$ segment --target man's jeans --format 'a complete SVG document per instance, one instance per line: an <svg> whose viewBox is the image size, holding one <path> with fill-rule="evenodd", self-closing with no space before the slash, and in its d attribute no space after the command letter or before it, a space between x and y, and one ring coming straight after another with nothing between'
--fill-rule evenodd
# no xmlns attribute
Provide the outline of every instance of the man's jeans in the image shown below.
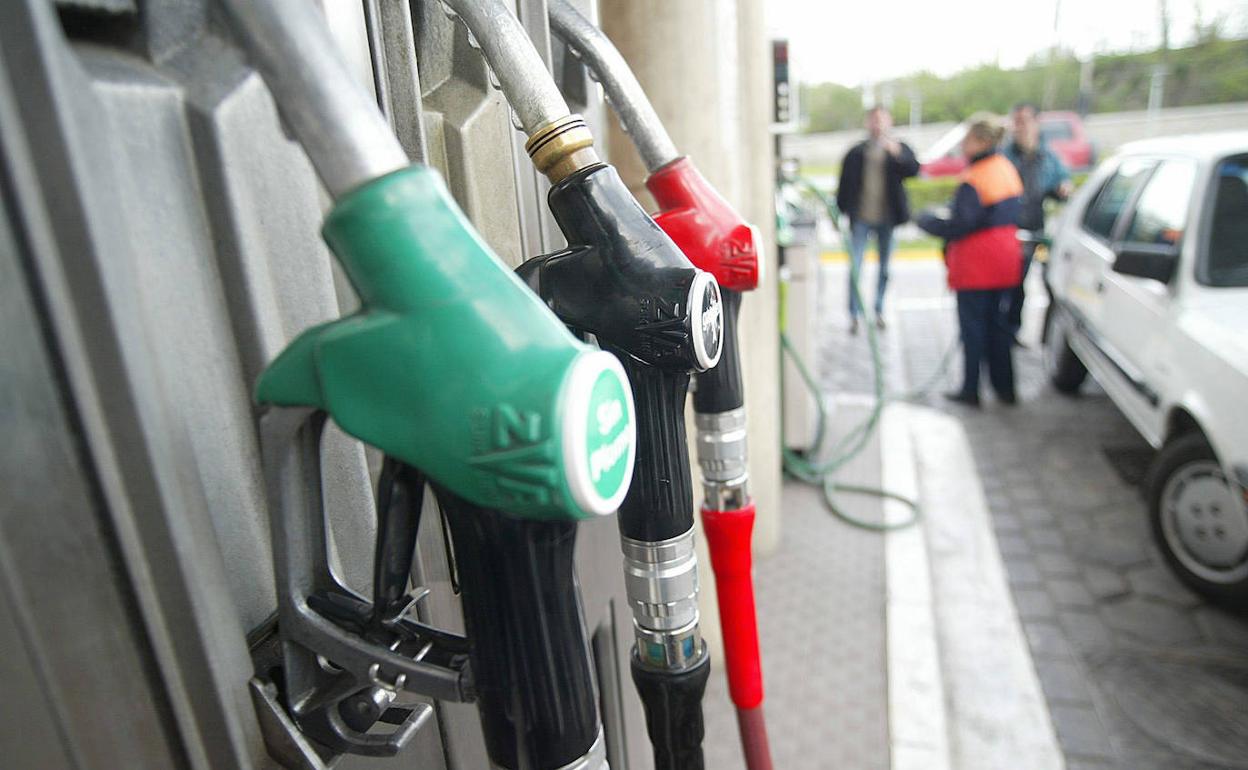
<svg viewBox="0 0 1248 770"><path fill-rule="evenodd" d="M869 235L875 233L879 259L879 269L876 288L874 309L877 317L883 314L883 300L888 278L888 267L892 249L892 238L893 226L889 224L876 225L851 219L851 235L849 249L852 262L851 281L854 275L860 273ZM851 318L857 318L862 314L857 295L850 286L849 303Z"/></svg>

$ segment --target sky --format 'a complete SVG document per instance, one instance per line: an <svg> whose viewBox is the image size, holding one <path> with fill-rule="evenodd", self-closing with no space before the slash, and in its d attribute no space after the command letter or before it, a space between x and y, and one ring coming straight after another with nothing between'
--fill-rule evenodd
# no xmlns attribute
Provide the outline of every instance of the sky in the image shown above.
<svg viewBox="0 0 1248 770"><path fill-rule="evenodd" d="M1084 56L1093 52L1150 49L1160 44L1160 2L1168 4L1172 47L1189 40L1196 18L1227 17L1226 30L1236 36L1248 35L1248 0L767 0L768 25L773 37L787 37L791 42L791 58L795 76L804 83L833 82L854 86L885 80L925 69L942 76L987 62L1010 68L1022 66L1030 55L1047 49L1055 42ZM1059 23L1054 35L1055 14Z"/></svg>

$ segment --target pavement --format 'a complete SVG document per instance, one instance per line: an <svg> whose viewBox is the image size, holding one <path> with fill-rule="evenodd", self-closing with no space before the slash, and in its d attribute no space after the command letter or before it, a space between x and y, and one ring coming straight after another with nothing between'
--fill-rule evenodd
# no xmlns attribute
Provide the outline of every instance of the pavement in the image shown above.
<svg viewBox="0 0 1248 770"><path fill-rule="evenodd" d="M914 489L926 512L920 527L886 536L852 527L828 515L816 490L791 482L786 486L782 544L776 553L757 560L756 576L771 736L777 766L788 769L979 768L1102 770L1210 770L1248 767L1248 623L1211 605L1179 583L1166 568L1149 537L1146 507L1139 484L1152 452L1091 380L1079 398L1059 396L1044 380L1038 341L1043 308L1042 287L1033 283L1021 348L1015 358L1021 405L998 406L987 393L983 411L945 403L940 394L955 387L961 361L955 353L946 373L938 370L957 329L940 262L918 259L892 264L886 330L881 337L887 391L912 397L888 410L882 430L844 475L845 480ZM833 435L839 435L864 414L873 378L864 335L847 334L844 263L821 265L818 376L835 401ZM711 681L707 702L707 768L743 768L722 674ZM854 513L870 518L890 515L877 500L853 499ZM866 265L863 288L874 287L874 263Z"/></svg>
<svg viewBox="0 0 1248 770"><path fill-rule="evenodd" d="M777 768L853 768L857 770L889 770L886 650L884 615L885 571L883 538L834 520L823 509L817 489L790 482L785 485L782 539L776 554L756 561L755 588L767 694L765 703L774 762ZM721 667L715 667L704 702L706 767L716 770L744 770L734 713ZM865 483L879 483L879 439L878 435L860 461L846 468L846 477ZM844 411L834 420L833 430L847 429L854 413ZM879 503L870 503L862 515L880 517L882 513Z"/></svg>

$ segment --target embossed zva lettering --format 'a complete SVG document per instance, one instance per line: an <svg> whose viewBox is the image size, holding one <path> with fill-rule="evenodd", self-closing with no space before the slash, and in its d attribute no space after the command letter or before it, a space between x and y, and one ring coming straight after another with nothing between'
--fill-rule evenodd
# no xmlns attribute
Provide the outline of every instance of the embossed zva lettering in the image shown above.
<svg viewBox="0 0 1248 770"><path fill-rule="evenodd" d="M505 403L494 409L491 424L491 448L470 461L475 467L488 471L500 488L513 498L541 504L549 502L553 496L552 491L558 480L550 439L542 437L541 415L535 412L525 412Z"/></svg>

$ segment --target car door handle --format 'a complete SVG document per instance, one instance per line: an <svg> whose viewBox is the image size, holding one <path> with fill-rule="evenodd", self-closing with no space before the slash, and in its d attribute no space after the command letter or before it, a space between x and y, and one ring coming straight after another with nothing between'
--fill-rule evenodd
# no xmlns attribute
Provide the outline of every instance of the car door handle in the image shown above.
<svg viewBox="0 0 1248 770"><path fill-rule="evenodd" d="M1103 294L1106 288L1104 280L1098 280L1096 284L1096 292L1099 294Z"/></svg>

